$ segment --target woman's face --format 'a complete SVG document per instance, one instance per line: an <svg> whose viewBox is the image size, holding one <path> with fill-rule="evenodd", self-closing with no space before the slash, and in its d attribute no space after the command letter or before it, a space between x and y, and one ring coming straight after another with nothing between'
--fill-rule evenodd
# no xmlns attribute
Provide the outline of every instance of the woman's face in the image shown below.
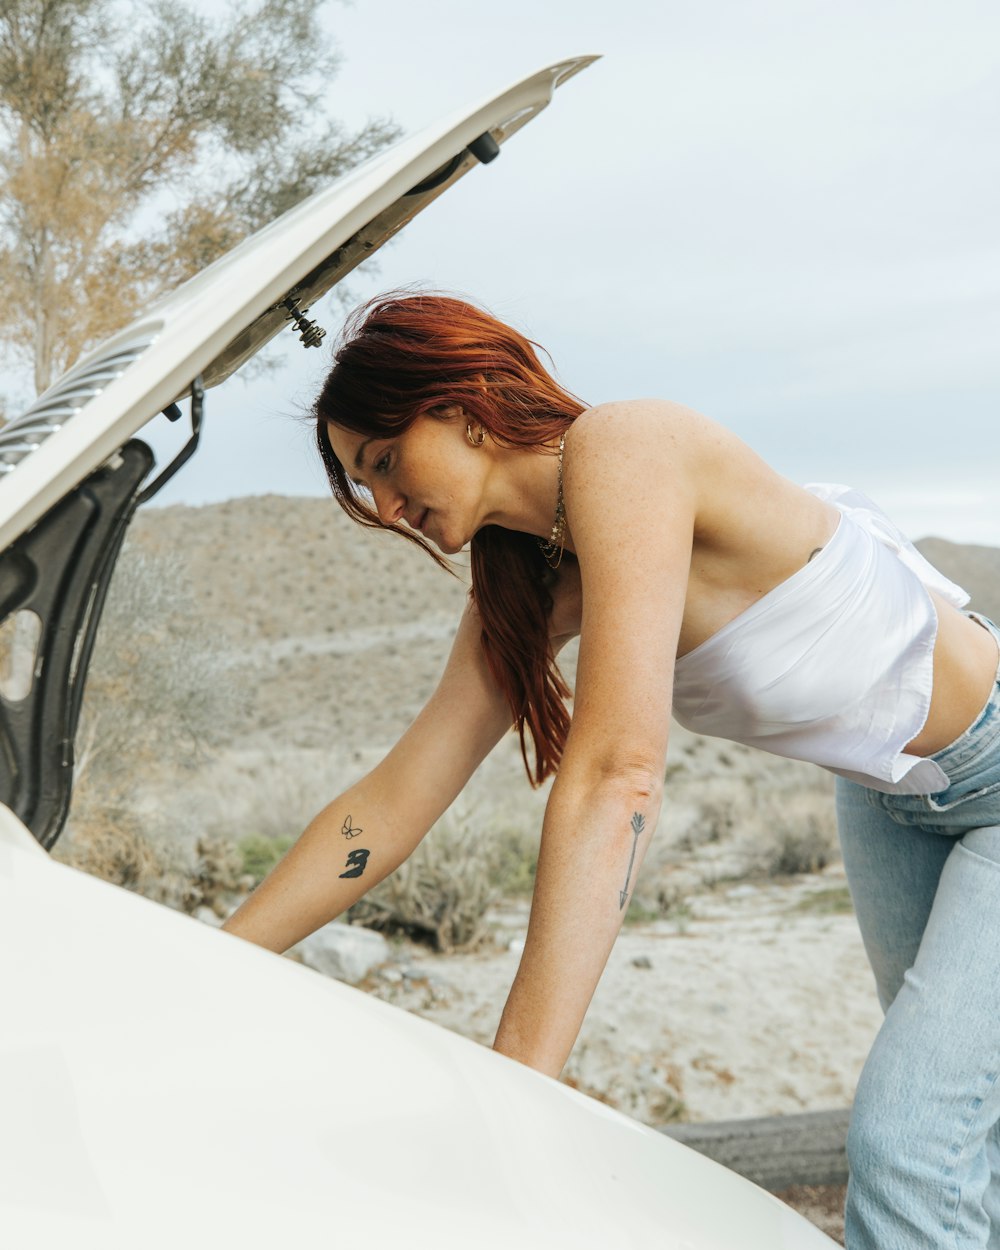
<svg viewBox="0 0 1000 1250"><path fill-rule="evenodd" d="M404 433L393 437L367 438L330 423L326 430L333 451L351 479L371 493L379 518L387 524L404 522L430 540L447 556L459 552L486 521L485 496L490 466L489 439L483 447L473 447L466 434L467 416L456 408L441 416L420 415Z"/></svg>

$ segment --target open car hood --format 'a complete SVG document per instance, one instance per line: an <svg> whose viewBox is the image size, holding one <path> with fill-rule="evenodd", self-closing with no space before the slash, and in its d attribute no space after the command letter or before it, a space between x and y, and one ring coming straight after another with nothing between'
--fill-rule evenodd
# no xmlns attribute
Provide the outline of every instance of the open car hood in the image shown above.
<svg viewBox="0 0 1000 1250"><path fill-rule="evenodd" d="M303 312L438 196L477 165L491 161L503 143L548 105L556 88L598 58L580 57L554 64L475 105L396 143L281 216L154 305L128 326L79 361L22 415L0 430L0 552L31 526L70 489L114 454L135 431L190 390L195 377L207 388L224 380L290 322L288 300Z"/></svg>

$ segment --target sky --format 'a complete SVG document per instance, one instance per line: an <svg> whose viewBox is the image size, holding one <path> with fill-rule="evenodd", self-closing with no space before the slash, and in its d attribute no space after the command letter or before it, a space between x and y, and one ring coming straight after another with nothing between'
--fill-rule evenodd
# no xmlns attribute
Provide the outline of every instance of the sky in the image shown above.
<svg viewBox="0 0 1000 1250"><path fill-rule="evenodd" d="M350 126L372 116L392 117L408 133L553 61L598 52L602 59L559 89L550 107L506 143L498 160L470 172L378 254L378 272L348 279L358 301L384 288L420 283L473 297L547 347L563 383L590 403L650 395L684 402L732 428L778 470L796 481L846 482L873 496L910 534L1000 546L1000 6L991 0L530 0L358 0L326 7L325 24L344 56L341 71L329 84L328 109ZM157 501L196 503L261 493L326 494L303 417L329 363L329 349L306 352L290 330L270 375L233 379L209 393L202 449ZM324 301L310 314L335 332L344 314Z"/></svg>

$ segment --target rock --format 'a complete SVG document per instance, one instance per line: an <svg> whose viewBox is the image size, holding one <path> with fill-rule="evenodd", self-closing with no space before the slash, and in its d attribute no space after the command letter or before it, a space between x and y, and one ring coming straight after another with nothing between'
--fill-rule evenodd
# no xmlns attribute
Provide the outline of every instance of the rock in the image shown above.
<svg viewBox="0 0 1000 1250"><path fill-rule="evenodd" d="M515 937L510 940L507 948L509 952L519 954L523 952L525 944L525 939L522 937Z"/></svg>
<svg viewBox="0 0 1000 1250"><path fill-rule="evenodd" d="M632 967L633 966L640 969L651 969L653 965L651 959L645 955L639 955L631 960Z"/></svg>
<svg viewBox="0 0 1000 1250"><path fill-rule="evenodd" d="M223 919L211 908L205 905L199 905L192 914L194 918L201 922L217 927L221 926Z"/></svg>
<svg viewBox="0 0 1000 1250"><path fill-rule="evenodd" d="M326 975L351 984L359 983L371 970L390 959L390 946L381 934L365 928L338 922L328 924L299 943L291 953L298 954L304 964Z"/></svg>

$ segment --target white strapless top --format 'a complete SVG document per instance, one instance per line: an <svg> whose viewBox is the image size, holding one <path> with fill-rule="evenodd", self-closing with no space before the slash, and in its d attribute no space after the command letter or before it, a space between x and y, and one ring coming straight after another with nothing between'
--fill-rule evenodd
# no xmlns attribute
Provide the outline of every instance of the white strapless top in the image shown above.
<svg viewBox="0 0 1000 1250"><path fill-rule="evenodd" d="M863 494L841 485L811 484L804 488L842 512L837 530L823 549L809 562L676 663L673 706L675 718L690 731L737 741L779 755L810 761L871 788L885 792L919 794L940 792L950 783L936 762L908 754L902 749L922 730L930 707L937 619L928 587L961 609L970 597L931 566L883 512Z"/></svg>

